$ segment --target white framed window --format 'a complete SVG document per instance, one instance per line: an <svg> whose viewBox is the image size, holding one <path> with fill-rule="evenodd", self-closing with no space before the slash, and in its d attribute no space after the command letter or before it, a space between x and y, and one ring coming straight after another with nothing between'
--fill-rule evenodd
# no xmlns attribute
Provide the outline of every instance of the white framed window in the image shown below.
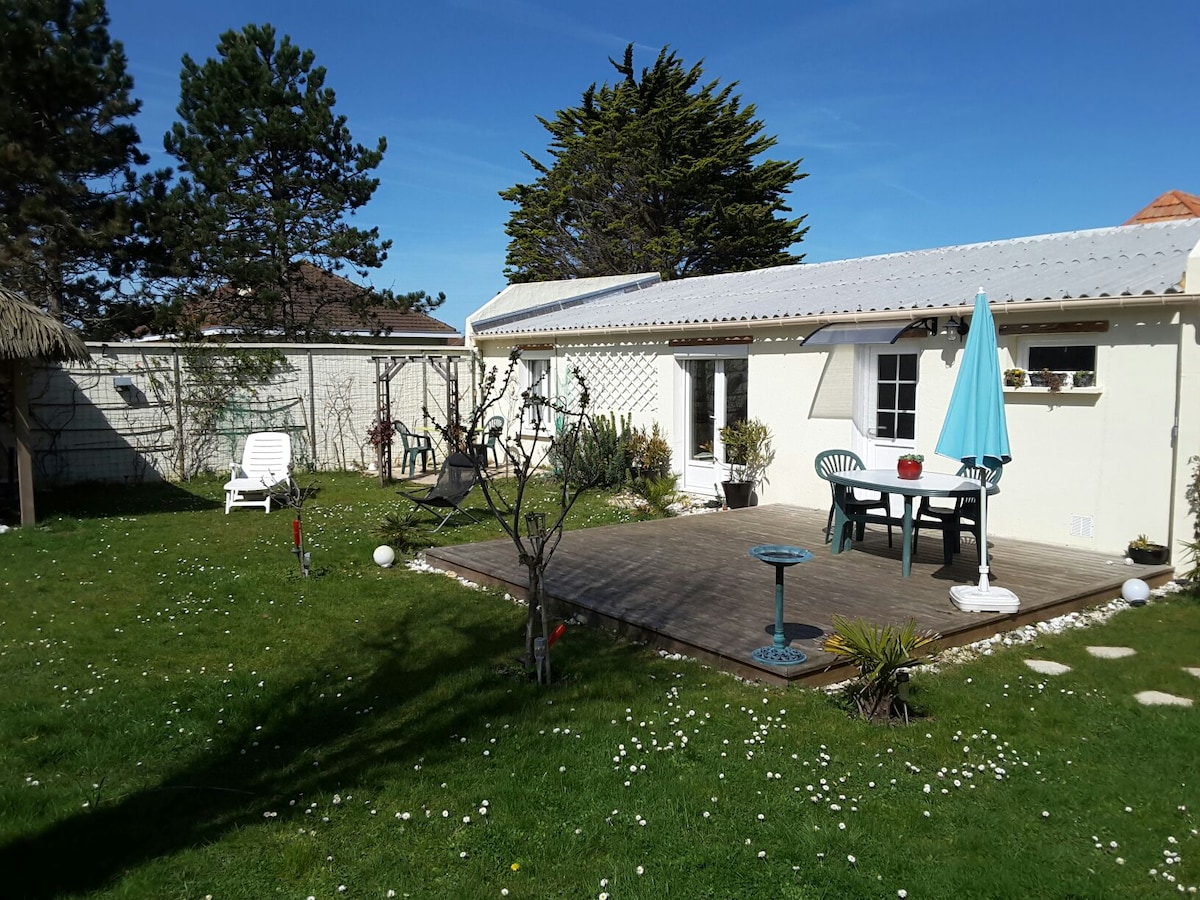
<svg viewBox="0 0 1200 900"><path fill-rule="evenodd" d="M1018 347L1018 367L1025 371L1025 384L1034 387L1049 387L1043 372L1048 371L1052 380L1056 379L1060 388L1092 388L1098 384L1097 372L1098 350L1095 340L1089 335L1082 335L1078 338L1060 334L1023 338Z"/></svg>
<svg viewBox="0 0 1200 900"><path fill-rule="evenodd" d="M521 393L547 400L551 397L551 361L549 353L532 352L522 354L519 383ZM545 429L544 418L548 413L543 401L524 404L522 411L522 425L531 430L538 428Z"/></svg>

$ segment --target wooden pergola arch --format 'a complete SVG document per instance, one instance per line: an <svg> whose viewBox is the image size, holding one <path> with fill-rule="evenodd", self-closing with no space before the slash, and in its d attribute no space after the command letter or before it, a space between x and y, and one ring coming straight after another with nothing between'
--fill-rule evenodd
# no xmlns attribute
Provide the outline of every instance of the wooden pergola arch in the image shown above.
<svg viewBox="0 0 1200 900"><path fill-rule="evenodd" d="M372 358L376 367L377 421L391 421L391 384L404 368L411 364L421 364L424 368L423 374L431 369L443 380L445 388L446 425L460 425L459 392L459 367L460 355L411 354L403 356L377 356ZM382 442L377 449L377 464L381 486L385 485L392 469L391 442Z"/></svg>

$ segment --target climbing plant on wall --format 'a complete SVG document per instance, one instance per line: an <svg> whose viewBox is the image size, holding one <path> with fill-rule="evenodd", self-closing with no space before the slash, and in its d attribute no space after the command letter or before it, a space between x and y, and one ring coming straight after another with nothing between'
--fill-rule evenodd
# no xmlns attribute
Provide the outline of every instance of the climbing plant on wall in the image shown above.
<svg viewBox="0 0 1200 900"><path fill-rule="evenodd" d="M181 445L181 472L186 480L213 466L213 461L219 453L222 461L232 457L238 437L252 431L270 429L270 423L263 423L247 403L275 377L288 369L288 363L282 352L276 349L233 348L226 346L186 346L180 351L181 377L179 385L169 384L162 375L151 375L151 387L160 397L179 392L178 401L182 415L182 428L176 439Z"/></svg>

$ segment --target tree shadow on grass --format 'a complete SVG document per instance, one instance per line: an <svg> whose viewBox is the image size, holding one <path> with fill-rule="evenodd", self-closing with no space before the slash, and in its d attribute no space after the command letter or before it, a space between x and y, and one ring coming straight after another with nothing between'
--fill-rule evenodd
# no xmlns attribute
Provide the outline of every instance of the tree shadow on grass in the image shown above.
<svg viewBox="0 0 1200 900"><path fill-rule="evenodd" d="M345 684L336 710L312 695L312 680L298 679L278 697L294 699L269 706L260 730L243 730L212 753L196 757L158 784L56 823L40 833L15 840L0 848L0 875L3 896L36 900L90 892L109 886L143 863L198 845L218 842L231 829L263 824L265 811L302 815L302 807L289 807L288 801L381 782L411 768L420 757L433 764L441 757L461 753L451 736L469 732L485 719L517 712L539 688L513 690L513 680L495 675L487 663L512 655L513 635L484 621L465 627L456 622L451 608L433 625L446 631L456 649L438 653L428 642L414 648L405 636L430 628L427 612L421 621L396 621L393 639L368 643L377 660L371 675ZM449 690L443 701L431 699Z"/></svg>
<svg viewBox="0 0 1200 900"><path fill-rule="evenodd" d="M184 512L222 509L223 504L204 495L200 490L173 483L162 482L134 486L94 483L86 483L60 488L52 492L38 493L36 501L39 522L53 517L86 518L102 518L170 512Z"/></svg>

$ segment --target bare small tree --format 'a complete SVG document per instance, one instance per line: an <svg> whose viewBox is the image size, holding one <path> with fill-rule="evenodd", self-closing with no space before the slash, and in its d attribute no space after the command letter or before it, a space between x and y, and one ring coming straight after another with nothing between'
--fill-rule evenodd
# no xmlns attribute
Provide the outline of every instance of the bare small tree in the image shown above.
<svg viewBox="0 0 1200 900"><path fill-rule="evenodd" d="M594 485L594 478L585 475L579 465L581 445L594 434L589 392L583 375L573 368L569 373L570 387L565 396L546 397L528 388L513 399L521 351L514 349L503 372L496 366L483 374L477 402L468 421L435 425L451 452L463 452L473 461L477 482L496 521L513 542L528 577L528 603L525 630L524 665L531 669L537 666L539 677L551 682L550 642L552 614L545 588L545 573L562 536L565 520L581 494ZM530 488L535 479L552 476L557 484L553 502L537 504L532 500ZM500 434L488 435L486 423L500 411L515 406L515 413ZM488 469L485 442L492 436L504 465Z"/></svg>

